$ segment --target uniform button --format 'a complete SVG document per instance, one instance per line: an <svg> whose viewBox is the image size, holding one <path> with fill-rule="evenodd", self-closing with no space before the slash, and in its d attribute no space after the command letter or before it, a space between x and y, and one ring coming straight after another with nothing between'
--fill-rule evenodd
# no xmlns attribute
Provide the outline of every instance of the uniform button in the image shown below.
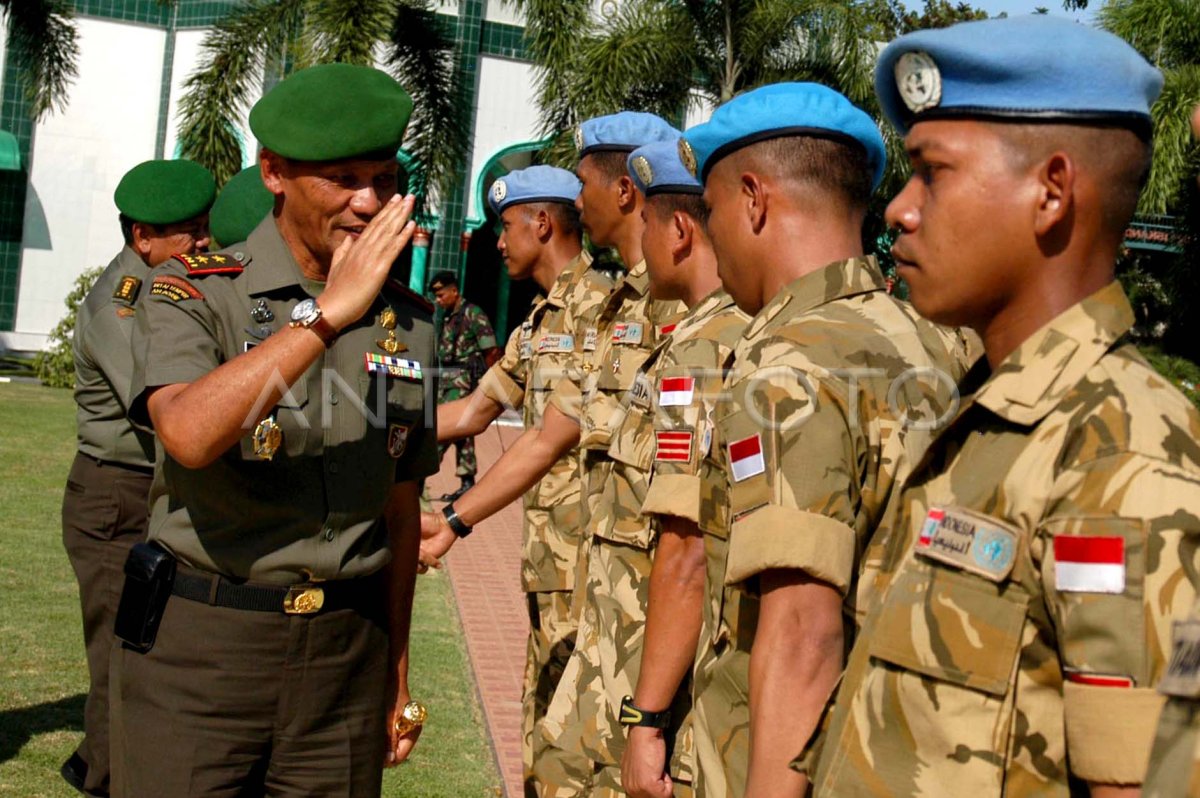
<svg viewBox="0 0 1200 798"><path fill-rule="evenodd" d="M336 393L331 392L329 399L329 403L332 405L337 405L339 401L338 397Z"/></svg>
<svg viewBox="0 0 1200 798"><path fill-rule="evenodd" d="M334 538L334 532L332 528L326 528L324 536L326 540L331 542Z"/></svg>
<svg viewBox="0 0 1200 798"><path fill-rule="evenodd" d="M233 257L238 261L244 261L245 257L244 253L240 251L233 252Z"/></svg>
<svg viewBox="0 0 1200 798"><path fill-rule="evenodd" d="M339 471L339 466L337 462L329 464L329 471L334 474L337 474Z"/></svg>

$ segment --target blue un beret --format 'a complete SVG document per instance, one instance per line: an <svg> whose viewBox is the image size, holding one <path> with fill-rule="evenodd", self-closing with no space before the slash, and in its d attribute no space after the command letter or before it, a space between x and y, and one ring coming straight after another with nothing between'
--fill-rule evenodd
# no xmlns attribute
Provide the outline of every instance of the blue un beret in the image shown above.
<svg viewBox="0 0 1200 798"><path fill-rule="evenodd" d="M1164 77L1130 45L1112 34L1059 18L1031 15L1014 18L961 23L948 28L917 31L894 40L881 54L875 72L875 88L886 117L901 132L920 119L956 116L1039 120L1116 121L1148 134L1151 108L1161 89Z"/></svg>
<svg viewBox="0 0 1200 798"><path fill-rule="evenodd" d="M780 83L762 87L738 96L718 107L708 122L689 128L680 144L680 157L692 172L705 181L715 162L735 151L751 144L780 137L801 136L832 138L856 142L865 149L872 174L872 188L877 187L882 178L886 162L886 152L882 135L872 118L837 91L816 83Z"/></svg>
<svg viewBox="0 0 1200 798"><path fill-rule="evenodd" d="M641 146L657 141L677 141L681 133L658 116L648 113L623 111L618 113L589 119L581 124L575 131L575 144L580 158L595 152L629 152Z"/></svg>
<svg viewBox="0 0 1200 798"><path fill-rule="evenodd" d="M627 161L627 169L640 192L647 197L665 193L682 194L702 194L703 186L685 167L681 161L677 141L661 141L638 148L629 155Z"/></svg>
<svg viewBox="0 0 1200 798"><path fill-rule="evenodd" d="M489 190L487 200L492 210L498 215L508 207L517 204L537 202L559 202L573 204L581 189L581 183L573 173L561 168L544 165L538 165L514 171L494 181Z"/></svg>

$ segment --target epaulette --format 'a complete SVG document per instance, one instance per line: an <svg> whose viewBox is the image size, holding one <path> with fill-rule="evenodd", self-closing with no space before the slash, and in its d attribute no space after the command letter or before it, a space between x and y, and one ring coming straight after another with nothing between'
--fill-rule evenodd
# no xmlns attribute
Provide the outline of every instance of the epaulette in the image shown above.
<svg viewBox="0 0 1200 798"><path fill-rule="evenodd" d="M231 256L220 254L199 253L192 255L177 254L173 257L185 266L189 277L197 277L216 274L235 275L242 273L244 269L243 264Z"/></svg>
<svg viewBox="0 0 1200 798"><path fill-rule="evenodd" d="M423 296L413 291L394 278L389 278L385 284L388 289L409 302L427 313L432 314L434 310L434 304Z"/></svg>

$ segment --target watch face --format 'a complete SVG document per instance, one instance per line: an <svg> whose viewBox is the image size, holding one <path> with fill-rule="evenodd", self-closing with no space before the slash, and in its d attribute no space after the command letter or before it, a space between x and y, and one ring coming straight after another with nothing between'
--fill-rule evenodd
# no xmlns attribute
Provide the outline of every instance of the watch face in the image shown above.
<svg viewBox="0 0 1200 798"><path fill-rule="evenodd" d="M291 320L295 322L302 322L316 310L316 300L309 298L300 302L293 307L290 316Z"/></svg>

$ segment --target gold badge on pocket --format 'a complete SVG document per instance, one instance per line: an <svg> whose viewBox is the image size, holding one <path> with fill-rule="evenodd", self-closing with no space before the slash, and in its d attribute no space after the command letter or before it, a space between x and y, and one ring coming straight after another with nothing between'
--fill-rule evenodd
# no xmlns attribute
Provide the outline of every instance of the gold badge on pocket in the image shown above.
<svg viewBox="0 0 1200 798"><path fill-rule="evenodd" d="M275 420L273 415L264 418L256 427L252 435L252 440L255 454L259 459L272 460L276 452L282 444L282 430Z"/></svg>
<svg viewBox="0 0 1200 798"><path fill-rule="evenodd" d="M399 341L396 336L395 329L397 325L397 318L395 312L390 308L385 308L381 313L379 319L380 326L388 333L384 339L377 339L376 343L381 349L389 354L394 354L408 350L406 345Z"/></svg>

